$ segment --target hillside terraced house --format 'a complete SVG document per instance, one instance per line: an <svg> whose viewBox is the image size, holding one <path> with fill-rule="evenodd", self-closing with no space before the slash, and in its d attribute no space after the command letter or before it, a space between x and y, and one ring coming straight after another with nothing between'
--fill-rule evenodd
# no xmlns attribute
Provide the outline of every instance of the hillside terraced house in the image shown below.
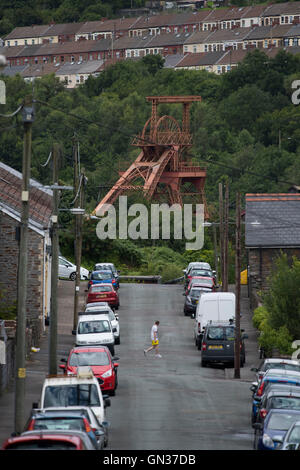
<svg viewBox="0 0 300 470"><path fill-rule="evenodd" d="M33 345L38 346L40 337L45 327L45 321L50 313L51 271L51 257L50 220L52 213L52 192L31 178L29 194L29 222L28 245L28 280L27 293L26 326L32 333ZM0 289L4 295L5 305L12 305L17 299L17 285L19 250L19 235L21 202L22 174L10 167L0 162Z"/></svg>
<svg viewBox="0 0 300 470"><path fill-rule="evenodd" d="M271 194L246 194L245 199L246 203L245 218L245 245L248 257L248 284L251 307L254 308L257 306L256 300L258 291L267 291L269 284L269 278L275 266L275 260L282 253L286 254L291 262L294 255L300 260L300 194L287 193Z"/></svg>
<svg viewBox="0 0 300 470"><path fill-rule="evenodd" d="M288 2L284 3L275 3L266 7L266 8L262 15L262 25L283 24L294 24L300 22L300 2Z"/></svg>
<svg viewBox="0 0 300 470"><path fill-rule="evenodd" d="M14 28L4 39L4 45L5 47L25 45L34 45L43 43L43 35L51 29L51 25L31 25L33 26L18 27Z"/></svg>

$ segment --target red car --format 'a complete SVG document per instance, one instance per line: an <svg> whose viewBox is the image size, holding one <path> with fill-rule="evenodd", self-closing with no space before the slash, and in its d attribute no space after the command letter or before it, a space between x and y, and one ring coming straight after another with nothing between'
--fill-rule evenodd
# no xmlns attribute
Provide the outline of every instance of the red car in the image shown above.
<svg viewBox="0 0 300 470"><path fill-rule="evenodd" d="M193 285L197 284L197 286L201 286L200 285L204 288L210 289L211 292L215 292L216 290L216 286L213 278L207 277L197 276L190 278L189 283L186 291L186 295L188 295L190 290L192 286Z"/></svg>
<svg viewBox="0 0 300 470"><path fill-rule="evenodd" d="M88 291L86 303L98 302L101 301L106 302L112 307L118 309L120 304L119 301L119 296L117 291L113 288L112 284L94 284L90 286Z"/></svg>
<svg viewBox="0 0 300 470"><path fill-rule="evenodd" d="M109 395L114 396L118 384L117 369L119 365L115 360L119 358L112 358L109 349L105 346L97 346L87 347L83 346L74 348L70 351L68 359L66 361L66 365L62 364L59 367L63 369L65 374L77 374L77 366L90 366L94 374L97 379L102 379L100 385L102 392L108 392Z"/></svg>
<svg viewBox="0 0 300 470"><path fill-rule="evenodd" d="M67 431L50 431L45 430L41 431L30 431L22 433L20 436L8 438L3 444L2 450L96 450L87 434L81 431L72 430L71 432Z"/></svg>

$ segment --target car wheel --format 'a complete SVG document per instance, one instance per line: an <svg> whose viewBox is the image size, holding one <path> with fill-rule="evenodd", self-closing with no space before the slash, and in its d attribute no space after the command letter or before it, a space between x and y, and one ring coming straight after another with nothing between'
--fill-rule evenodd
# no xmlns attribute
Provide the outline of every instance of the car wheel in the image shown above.
<svg viewBox="0 0 300 470"><path fill-rule="evenodd" d="M74 273L71 273L69 278L71 281L75 281L76 279L76 272L72 272Z"/></svg>
<svg viewBox="0 0 300 470"><path fill-rule="evenodd" d="M120 343L120 336L116 338L115 339L115 344L119 345Z"/></svg>
<svg viewBox="0 0 300 470"><path fill-rule="evenodd" d="M207 363L207 362L202 359L201 361L201 365L202 367L206 367Z"/></svg>
<svg viewBox="0 0 300 470"><path fill-rule="evenodd" d="M258 448L258 442L259 436L256 430L255 430L254 434L253 449L257 450Z"/></svg>
<svg viewBox="0 0 300 470"><path fill-rule="evenodd" d="M110 397L111 396L115 396L115 392L116 394L115 390L116 389L112 390L109 392Z"/></svg>

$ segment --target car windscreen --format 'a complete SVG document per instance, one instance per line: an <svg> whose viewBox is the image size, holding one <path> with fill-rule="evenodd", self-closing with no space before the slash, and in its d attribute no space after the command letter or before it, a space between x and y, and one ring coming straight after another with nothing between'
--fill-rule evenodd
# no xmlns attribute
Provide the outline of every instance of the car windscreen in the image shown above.
<svg viewBox="0 0 300 470"><path fill-rule="evenodd" d="M295 425L292 430L289 436L288 441L288 442L299 443L300 443L300 426L296 425Z"/></svg>
<svg viewBox="0 0 300 470"><path fill-rule="evenodd" d="M80 321L78 325L78 334L89 334L100 333L111 332L111 329L110 324L108 320L94 320L92 321L89 320L85 321Z"/></svg>
<svg viewBox="0 0 300 470"><path fill-rule="evenodd" d="M208 290L204 290L200 288L192 288L190 292L190 296L195 298L199 298L203 293L207 293Z"/></svg>
<svg viewBox="0 0 300 470"><path fill-rule="evenodd" d="M212 279L208 278L202 278L201 280L199 279L195 279L194 282L192 281L191 285L196 284L201 284L207 286L213 286L213 282Z"/></svg>
<svg viewBox="0 0 300 470"><path fill-rule="evenodd" d="M46 387L45 391L45 395L43 407L45 408L50 407L85 406L101 406L97 388L95 384L72 384L68 385L50 385Z"/></svg>
<svg viewBox="0 0 300 470"><path fill-rule="evenodd" d="M300 372L300 363L299 365L295 364L281 363L267 363L265 366L264 370L266 371L270 369L280 369L294 371Z"/></svg>
<svg viewBox="0 0 300 470"><path fill-rule="evenodd" d="M300 418L300 414L284 413L277 414L273 413L270 418L268 424L268 429L274 430L278 430L287 431L293 423L299 420Z"/></svg>
<svg viewBox="0 0 300 470"><path fill-rule="evenodd" d="M197 276L212 277L212 272L207 270L199 269L192 269L190 273L190 276L194 277Z"/></svg>
<svg viewBox="0 0 300 470"><path fill-rule="evenodd" d="M69 365L74 367L83 366L100 366L109 365L110 363L109 358L106 351L90 351L88 352L83 352L77 353L75 352L71 355Z"/></svg>
<svg viewBox="0 0 300 470"><path fill-rule="evenodd" d="M33 427L34 430L46 430L50 431L59 430L76 430L85 431L85 427L84 422L82 417L70 417L66 418L62 417L55 418L37 418L34 420Z"/></svg>
<svg viewBox="0 0 300 470"><path fill-rule="evenodd" d="M91 290L94 294L94 292L110 292L112 291L112 287L110 286L106 286L99 284L101 285L97 284L99 285L95 284L97 285L93 285L91 286Z"/></svg>
<svg viewBox="0 0 300 470"><path fill-rule="evenodd" d="M111 279L112 277L112 272L111 274L108 270L107 272L96 272L91 275L91 279L94 280L104 280Z"/></svg>
<svg viewBox="0 0 300 470"><path fill-rule="evenodd" d="M234 327L209 327L207 333L207 339L210 340L224 341L225 340L234 340Z"/></svg>
<svg viewBox="0 0 300 470"><path fill-rule="evenodd" d="M277 396L270 398L270 406L271 408L284 409L293 409L300 410L300 398L296 397L288 396L290 397L282 396Z"/></svg>

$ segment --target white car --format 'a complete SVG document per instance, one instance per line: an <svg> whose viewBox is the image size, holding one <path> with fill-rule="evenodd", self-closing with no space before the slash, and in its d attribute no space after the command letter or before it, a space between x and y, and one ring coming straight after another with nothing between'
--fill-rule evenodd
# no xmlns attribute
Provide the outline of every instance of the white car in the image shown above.
<svg viewBox="0 0 300 470"><path fill-rule="evenodd" d="M59 278L63 278L72 280L72 281L76 279L76 265L75 265L63 257L59 255ZM80 271L81 279L86 281L89 277L89 271L81 266Z"/></svg>
<svg viewBox="0 0 300 470"><path fill-rule="evenodd" d="M106 446L108 441L108 424L106 417L105 408L110 405L110 400L103 397L99 382L93 373L91 368L87 366L78 367L77 375L60 375L47 377L44 381L41 394L40 403L32 406L35 408L52 408L84 405L90 407L93 411L106 432Z"/></svg>
<svg viewBox="0 0 300 470"><path fill-rule="evenodd" d="M88 313L86 314L79 315L77 328L72 333L77 336L75 342L77 346L89 346L102 345L108 347L113 357L115 354L114 349L115 343L113 327L112 326L108 315L100 315Z"/></svg>
<svg viewBox="0 0 300 470"><path fill-rule="evenodd" d="M112 309L107 305L108 306L96 306L92 305L90 306L86 306L85 313L86 314L108 315L109 318L113 329L114 330L115 344L120 344L120 329L119 324L118 315L114 313Z"/></svg>

